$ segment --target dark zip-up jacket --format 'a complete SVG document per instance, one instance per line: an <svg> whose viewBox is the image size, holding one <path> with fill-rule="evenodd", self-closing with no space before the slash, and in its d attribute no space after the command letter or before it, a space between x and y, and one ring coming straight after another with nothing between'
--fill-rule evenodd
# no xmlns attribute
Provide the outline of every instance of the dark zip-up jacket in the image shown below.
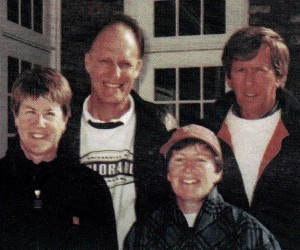
<svg viewBox="0 0 300 250"><path fill-rule="evenodd" d="M169 136L168 130L176 127L176 122L172 115L166 112L166 110L155 104L144 100L133 90L131 93L135 103L136 123L134 145L134 163L133 168L136 192L136 206L135 204L137 220L144 220L165 200L164 196L167 195L167 184L165 178L166 166L163 159L159 154L159 149L167 140ZM80 124L82 112L83 100L81 100L72 111L72 116L69 121L67 130L62 139L62 143L67 150L73 155L80 156Z"/></svg>
<svg viewBox="0 0 300 250"><path fill-rule="evenodd" d="M183 214L176 204L175 199L168 204L163 206L154 212L149 218L146 223L136 223L131 229L125 241L125 245L124 249L129 250L133 249L137 250L142 249L153 249L157 250L162 249L182 250L187 249L200 249L204 250L217 249L247 249L251 250L268 249L279 250L280 246L272 234L259 222L256 219L240 209L225 202L215 189L207 197L200 211L197 216L193 227L189 227Z"/></svg>
<svg viewBox="0 0 300 250"><path fill-rule="evenodd" d="M263 169L258 180L255 188L251 205L249 203L246 194L241 173L238 166L231 148L230 134L226 129L223 122L231 106L236 102L234 93L230 92L223 98L216 102L215 107L215 117L207 120L205 125L213 130L217 134L221 140L224 163L224 173L222 182L218 185L219 191L227 202L240 207L256 217L260 221L274 234L283 249L300 249L300 144L300 103L287 90L281 89L277 89L277 99L281 112L281 121L278 126L276 131L271 140L264 156Z"/></svg>
<svg viewBox="0 0 300 250"><path fill-rule="evenodd" d="M113 206L109 191L103 178L84 166L76 163L77 161L64 154L59 153L54 161L35 164L26 158L19 146L19 140L15 139L12 143L5 157L0 160L0 249L117 249L117 240Z"/></svg>

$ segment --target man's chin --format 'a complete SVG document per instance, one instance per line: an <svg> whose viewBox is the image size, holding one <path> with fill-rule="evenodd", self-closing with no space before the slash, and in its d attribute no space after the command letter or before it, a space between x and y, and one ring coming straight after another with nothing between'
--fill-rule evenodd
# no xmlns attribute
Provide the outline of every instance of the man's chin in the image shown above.
<svg viewBox="0 0 300 250"><path fill-rule="evenodd" d="M123 94L118 94L120 95L115 95L107 97L102 99L102 102L106 104L117 105L124 104L122 103L127 103L128 100L127 95Z"/></svg>
<svg viewBox="0 0 300 250"><path fill-rule="evenodd" d="M44 156L49 155L55 153L56 153L56 151L55 147L47 147L44 145L40 146L35 146L37 147L30 149L32 150L28 150L29 153L37 156Z"/></svg>

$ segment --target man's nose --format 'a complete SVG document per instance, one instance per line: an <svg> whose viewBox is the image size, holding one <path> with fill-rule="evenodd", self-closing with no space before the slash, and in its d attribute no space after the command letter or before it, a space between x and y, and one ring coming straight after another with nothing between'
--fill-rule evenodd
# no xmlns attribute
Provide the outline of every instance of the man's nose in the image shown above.
<svg viewBox="0 0 300 250"><path fill-rule="evenodd" d="M254 72L248 71L245 76L245 85L248 86L253 86L255 82L255 74L253 73Z"/></svg>
<svg viewBox="0 0 300 250"><path fill-rule="evenodd" d="M121 69L119 65L115 64L116 65L112 65L111 70L111 74L113 79L118 79L121 75L122 70Z"/></svg>
<svg viewBox="0 0 300 250"><path fill-rule="evenodd" d="M184 167L184 171L187 173L189 173L193 171L194 167L193 161L191 160L187 160L186 162L185 160Z"/></svg>
<svg viewBox="0 0 300 250"><path fill-rule="evenodd" d="M45 127L46 125L46 120L42 114L41 114L37 116L37 120L36 123L38 127Z"/></svg>

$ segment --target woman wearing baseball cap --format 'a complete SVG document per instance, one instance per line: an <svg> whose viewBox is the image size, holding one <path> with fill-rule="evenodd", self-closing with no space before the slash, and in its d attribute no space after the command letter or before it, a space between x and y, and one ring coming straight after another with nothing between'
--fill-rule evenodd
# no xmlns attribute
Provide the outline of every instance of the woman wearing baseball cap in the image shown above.
<svg viewBox="0 0 300 250"><path fill-rule="evenodd" d="M192 124L175 130L168 141L161 147L160 152L164 157L168 165L167 178L171 187L171 194L167 203L152 214L146 222L142 224L136 223L131 229L125 241L125 249L280 249L279 244L272 234L259 222L253 217L242 210L225 202L217 190L216 185L221 179L223 165L221 148L218 140L214 133L205 127Z"/></svg>

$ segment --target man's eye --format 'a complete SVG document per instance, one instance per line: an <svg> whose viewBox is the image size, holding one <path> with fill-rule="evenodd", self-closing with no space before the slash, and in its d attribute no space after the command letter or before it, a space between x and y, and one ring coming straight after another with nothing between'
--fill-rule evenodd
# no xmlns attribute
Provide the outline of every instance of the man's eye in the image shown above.
<svg viewBox="0 0 300 250"><path fill-rule="evenodd" d="M180 163L184 161L184 159L182 158L175 158L172 160L176 163Z"/></svg>
<svg viewBox="0 0 300 250"><path fill-rule="evenodd" d="M103 65L109 65L110 63L110 61L105 59L101 59L103 60L99 60L99 63Z"/></svg>
<svg viewBox="0 0 300 250"><path fill-rule="evenodd" d="M32 110L27 110L22 113L29 115L32 114L34 114L36 113Z"/></svg>
<svg viewBox="0 0 300 250"><path fill-rule="evenodd" d="M45 115L46 117L51 118L55 117L57 115L53 112L47 112Z"/></svg>
<svg viewBox="0 0 300 250"><path fill-rule="evenodd" d="M120 64L120 68L124 69L128 69L132 68L132 64L128 62L125 62Z"/></svg>
<svg viewBox="0 0 300 250"><path fill-rule="evenodd" d="M267 70L264 68L257 68L256 71L259 72L265 72Z"/></svg>

